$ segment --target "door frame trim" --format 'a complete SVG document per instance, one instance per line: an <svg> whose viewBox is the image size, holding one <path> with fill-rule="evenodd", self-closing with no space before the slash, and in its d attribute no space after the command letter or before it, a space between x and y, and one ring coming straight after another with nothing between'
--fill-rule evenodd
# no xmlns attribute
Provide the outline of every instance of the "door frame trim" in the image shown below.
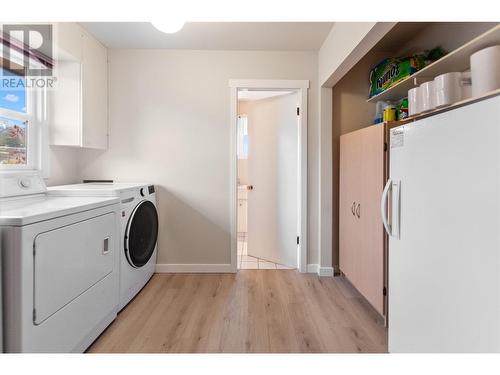
<svg viewBox="0 0 500 375"><path fill-rule="evenodd" d="M309 80L270 80L248 79L229 79L230 97L230 187L230 223L231 245L231 271L237 273L237 127L238 105L237 93L239 89L280 90L291 90L297 93L300 105L299 122L299 163L298 188L300 200L298 207L298 215L300 244L298 246L298 271L302 273L307 273L308 220L307 219L308 208L307 201L307 184L308 172L307 159L308 99Z"/></svg>

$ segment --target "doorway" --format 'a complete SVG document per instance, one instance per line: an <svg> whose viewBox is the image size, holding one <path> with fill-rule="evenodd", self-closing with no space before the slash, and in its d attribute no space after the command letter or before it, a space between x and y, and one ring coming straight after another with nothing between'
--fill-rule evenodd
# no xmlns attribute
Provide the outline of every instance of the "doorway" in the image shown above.
<svg viewBox="0 0 500 375"><path fill-rule="evenodd" d="M308 81L246 81L234 80L229 82L231 88L232 148L231 189L234 193L231 198L231 220L232 248L231 261L234 272L238 269L298 269L302 272L306 272L307 246L306 217L307 207L306 194L307 180L307 93Z"/></svg>

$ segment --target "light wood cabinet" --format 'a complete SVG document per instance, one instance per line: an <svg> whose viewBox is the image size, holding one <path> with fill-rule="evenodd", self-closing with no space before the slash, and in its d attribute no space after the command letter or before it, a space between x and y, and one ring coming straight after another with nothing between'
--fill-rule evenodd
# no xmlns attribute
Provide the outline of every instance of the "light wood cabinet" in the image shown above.
<svg viewBox="0 0 500 375"><path fill-rule="evenodd" d="M56 54L57 58L55 74L57 78L57 86L49 95L51 132L50 139L52 145L57 145L99 149L106 149L108 144L108 90L107 67L107 49L84 30L77 23L57 23Z"/></svg>
<svg viewBox="0 0 500 375"><path fill-rule="evenodd" d="M380 216L380 200L386 177L386 159L385 144L386 130L384 125L375 125L340 136L340 184L339 207L339 257L340 269L350 281L364 296L380 314L385 315L385 298L384 294L385 278L385 236Z"/></svg>

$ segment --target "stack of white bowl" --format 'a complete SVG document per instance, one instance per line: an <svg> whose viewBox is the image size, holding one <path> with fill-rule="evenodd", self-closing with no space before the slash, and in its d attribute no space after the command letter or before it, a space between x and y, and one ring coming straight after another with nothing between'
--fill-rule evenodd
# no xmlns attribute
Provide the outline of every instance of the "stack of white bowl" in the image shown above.
<svg viewBox="0 0 500 375"><path fill-rule="evenodd" d="M409 90L408 93L409 116L413 116L421 113L425 113L437 108L447 106L470 97L470 72L451 72L437 76L434 80L423 83L419 86Z"/></svg>
<svg viewBox="0 0 500 375"><path fill-rule="evenodd" d="M410 89L408 93L409 116L414 116L418 114L428 112L436 108L441 108L471 97L479 97L487 93L500 88L500 44L480 50L470 57L471 70L466 72L452 72L439 75L432 81L426 82L417 87Z"/></svg>
<svg viewBox="0 0 500 375"><path fill-rule="evenodd" d="M481 96L489 92L500 88L500 45L496 45L481 50L471 55L470 61L471 65L472 91L472 95L475 97Z"/></svg>

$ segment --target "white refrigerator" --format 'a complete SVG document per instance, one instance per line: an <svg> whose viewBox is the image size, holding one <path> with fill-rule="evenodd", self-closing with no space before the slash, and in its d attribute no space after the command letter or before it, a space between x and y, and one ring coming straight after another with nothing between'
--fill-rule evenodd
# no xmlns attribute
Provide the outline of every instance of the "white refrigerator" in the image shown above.
<svg viewBox="0 0 500 375"><path fill-rule="evenodd" d="M390 177L381 200L382 219L389 236L388 259L388 331L390 352L500 352L500 95L392 129L390 133Z"/></svg>

